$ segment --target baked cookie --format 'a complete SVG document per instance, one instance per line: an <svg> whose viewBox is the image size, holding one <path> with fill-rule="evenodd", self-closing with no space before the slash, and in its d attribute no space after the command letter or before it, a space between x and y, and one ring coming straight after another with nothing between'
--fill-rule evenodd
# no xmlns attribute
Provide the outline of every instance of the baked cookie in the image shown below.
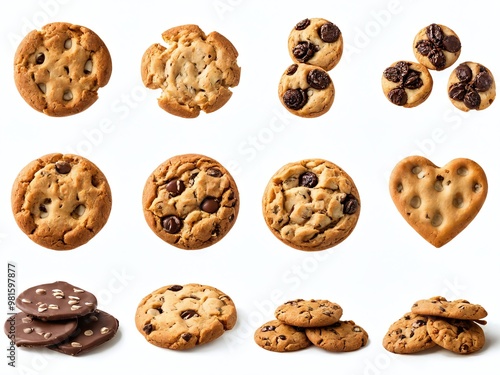
<svg viewBox="0 0 500 375"><path fill-rule="evenodd" d="M55 250L67 250L76 248L88 242L103 228L107 221L111 210L112 201L110 188L104 175L97 166L85 158L76 155L55 153L43 156L33 161L21 170L13 185L11 198L13 214L18 225L29 238L39 245Z"/></svg>
<svg viewBox="0 0 500 375"><path fill-rule="evenodd" d="M236 308L231 298L219 290L210 286L195 284L187 284L185 285L170 285L160 288L143 298L137 309L135 319L136 326L140 333L152 344L164 348L179 350L189 349L195 346L205 344L214 340L221 336L225 331L233 328L237 319L237 313Z"/></svg>
<svg viewBox="0 0 500 375"><path fill-rule="evenodd" d="M5 323L4 330L7 336L13 335L16 346L31 347L46 346L60 342L69 337L77 328L77 319L66 320L49 322L36 319L22 311L10 317Z"/></svg>
<svg viewBox="0 0 500 375"><path fill-rule="evenodd" d="M107 47L97 34L85 27L62 22L46 24L41 30L33 30L22 40L15 54L14 65L14 80L20 94L29 105L38 111L50 116L65 116L79 113L91 106L98 98L98 89L105 86L109 81L112 70L112 61Z"/></svg>
<svg viewBox="0 0 500 375"><path fill-rule="evenodd" d="M472 160L463 158L454 159L442 167L438 167L426 158L419 156L410 156L399 162L394 168L390 177L390 194L399 212L405 219L423 238L436 247L442 247L465 229L478 213L486 198L488 187L486 176L482 168Z"/></svg>
<svg viewBox="0 0 500 375"><path fill-rule="evenodd" d="M16 300L16 305L20 310L29 315L41 320L51 321L71 319L81 317L93 312L97 306L97 298L91 293L73 285L63 281L56 281L56 282L34 286L20 293Z"/></svg>
<svg viewBox="0 0 500 375"><path fill-rule="evenodd" d="M342 308L338 304L325 300L311 300L296 299L287 302L277 307L275 313L275 317L282 322L292 326L308 328L313 327L323 327L331 325L338 322L343 312Z"/></svg>
<svg viewBox="0 0 500 375"><path fill-rule="evenodd" d="M334 68L338 63L341 58L343 51L343 39L342 34L338 26L333 23L322 18L314 18L308 19L306 18L295 25L295 27L291 30L288 41L288 47L291 58L296 63L305 63L316 66L328 71Z"/></svg>
<svg viewBox="0 0 500 375"><path fill-rule="evenodd" d="M428 319L427 324L427 330L432 340L438 345L446 349L459 354L470 354L478 351L485 345L485 337L483 329L473 321L467 320L448 319L430 316Z"/></svg>
<svg viewBox="0 0 500 375"><path fill-rule="evenodd" d="M143 210L147 223L156 235L170 244L182 249L199 249L212 245L222 239L229 231L235 223L239 209L239 196L237 187L235 182L229 173L220 163L206 156L194 154L186 154L173 157L161 164L150 176L145 185L143 193Z"/></svg>
<svg viewBox="0 0 500 375"><path fill-rule="evenodd" d="M270 180L265 190L262 201L264 218L271 232L284 243L296 249L311 251L328 249L338 244L347 238L356 226L360 212L360 199L358 191L353 181L348 174L336 165L328 161L320 159L307 159L287 164L278 170Z"/></svg>
<svg viewBox="0 0 500 375"><path fill-rule="evenodd" d="M193 118L198 116L201 110L208 113L218 110L230 99L232 92L228 89L238 85L240 77L240 68L237 64L238 52L231 42L222 35L216 32L212 32L207 36L197 25L184 25L169 29L161 35L167 47L157 43L150 46L143 55L141 69L143 83L147 88L163 90L157 102L161 108L174 115L186 118Z"/></svg>
<svg viewBox="0 0 500 375"><path fill-rule="evenodd" d="M447 301L447 299L441 296L437 296L429 299L420 300L414 303L412 307L412 312L419 314L439 317L466 320L479 320L485 318L487 315L487 311L480 305L471 303L466 300L462 299L451 301Z"/></svg>
<svg viewBox="0 0 500 375"><path fill-rule="evenodd" d="M255 342L261 347L267 350L277 352L288 352L300 350L309 347L311 343L304 332L304 330L299 327L295 327L284 323L278 320L273 320L264 324L255 331L254 338Z"/></svg>
<svg viewBox="0 0 500 375"><path fill-rule="evenodd" d="M417 63L405 61L399 61L394 63L383 72L382 79L382 88L385 95L390 102L398 106L402 106L406 108L411 108L419 105L425 101L429 96L432 90L433 84L433 79L426 67Z"/></svg>
<svg viewBox="0 0 500 375"><path fill-rule="evenodd" d="M455 68L450 76L448 83L448 96L453 105L462 111L477 110L482 110L488 108L493 102L496 96L496 85L491 71L482 65L474 62L464 62Z"/></svg>
<svg viewBox="0 0 500 375"><path fill-rule="evenodd" d="M454 64L460 56L461 50L461 43L459 38L455 32L446 26L434 23L420 30L414 39L413 48L414 55L420 63L429 69L441 71L447 68Z"/></svg>
<svg viewBox="0 0 500 375"><path fill-rule="evenodd" d="M436 345L427 332L427 325L428 317L411 312L409 312L391 325L383 339L383 345L385 349L393 353L400 354L410 354L419 352L433 347Z"/></svg>
<svg viewBox="0 0 500 375"><path fill-rule="evenodd" d="M305 330L308 339L316 346L331 352L347 352L357 350L365 346L368 340L368 333L363 328L351 321L339 321L327 327L309 328Z"/></svg>
<svg viewBox="0 0 500 375"><path fill-rule="evenodd" d="M321 68L305 64L293 64L287 68L282 76L278 88L278 94L281 102L288 111L298 116L308 118L318 117L326 113L331 107L334 101L335 91L333 83L327 72Z"/></svg>

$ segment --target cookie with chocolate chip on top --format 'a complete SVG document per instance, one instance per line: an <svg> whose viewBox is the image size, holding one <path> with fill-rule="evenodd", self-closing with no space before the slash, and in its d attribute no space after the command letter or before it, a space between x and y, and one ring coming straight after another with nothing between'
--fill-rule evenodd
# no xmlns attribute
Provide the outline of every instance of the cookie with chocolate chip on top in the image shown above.
<svg viewBox="0 0 500 375"><path fill-rule="evenodd" d="M267 350L277 352L290 352L300 350L311 346L311 342L306 335L303 328L293 326L286 324L279 320L272 320L262 325L255 331L254 340L260 347Z"/></svg>
<svg viewBox="0 0 500 375"><path fill-rule="evenodd" d="M462 111L467 112L471 110L483 110L489 107L495 99L496 95L496 86L494 78L490 70L483 65L473 62L467 61L457 66L450 75L448 82L448 96L453 105Z"/></svg>
<svg viewBox="0 0 500 375"><path fill-rule="evenodd" d="M276 308L275 313L275 317L282 322L294 326L307 328L328 326L338 322L342 315L343 311L340 305L326 300L310 300L296 299L294 300L288 301Z"/></svg>

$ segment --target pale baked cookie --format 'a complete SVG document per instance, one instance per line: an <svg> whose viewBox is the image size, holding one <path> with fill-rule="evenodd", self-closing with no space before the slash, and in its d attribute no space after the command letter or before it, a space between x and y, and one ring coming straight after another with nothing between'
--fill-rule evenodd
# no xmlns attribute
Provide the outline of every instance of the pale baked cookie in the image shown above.
<svg viewBox="0 0 500 375"><path fill-rule="evenodd" d="M474 62L464 62L455 68L450 76L448 83L448 96L453 105L462 111L477 110L482 110L488 108L493 102L496 96L496 85L491 71L482 65Z"/></svg>
<svg viewBox="0 0 500 375"><path fill-rule="evenodd" d="M298 327L324 327L338 322L342 315L343 311L341 307L337 304L326 300L311 300L296 299L287 302L277 307L275 311L275 317L284 323Z"/></svg>
<svg viewBox="0 0 500 375"><path fill-rule="evenodd" d="M433 79L426 67L417 63L405 61L399 61L394 63L383 72L382 79L382 88L385 96L390 102L398 106L402 106L406 108L411 108L419 105L425 101L429 96L432 90L433 84Z"/></svg>
<svg viewBox="0 0 500 375"><path fill-rule="evenodd" d="M62 22L46 24L41 30L30 31L21 42L15 54L14 65L14 77L17 88L24 100L33 108L50 116L65 116L78 113L90 107L98 98L98 89L105 86L109 81L112 70L112 61L107 47L97 34L85 27Z"/></svg>
<svg viewBox="0 0 500 375"><path fill-rule="evenodd" d="M486 176L482 168L472 160L463 158L454 159L442 167L438 167L426 158L419 156L410 156L399 162L392 171L389 184L391 197L399 212L404 218L423 238L436 247L441 247L450 241L469 225L481 208L487 196L488 186Z"/></svg>
<svg viewBox="0 0 500 375"><path fill-rule="evenodd" d="M409 312L391 325L383 339L383 345L386 350L398 354L410 354L419 352L433 347L436 345L427 332L427 325L428 317L411 312Z"/></svg>
<svg viewBox="0 0 500 375"><path fill-rule="evenodd" d="M305 64L291 64L281 77L278 89L278 94L281 102L288 111L298 116L309 118L317 117L326 113L331 107L334 101L335 91L333 83L327 72L321 68Z"/></svg>
<svg viewBox="0 0 500 375"><path fill-rule="evenodd" d="M368 333L363 328L351 321L339 321L329 326L314 328L306 328L305 331L308 339L316 346L331 352L348 352L357 350L365 346L368 340Z"/></svg>
<svg viewBox="0 0 500 375"><path fill-rule="evenodd" d="M55 153L43 156L33 161L21 170L13 185L11 198L13 214L18 225L29 238L41 246L56 250L67 250L76 248L88 242L103 228L107 221L111 210L112 201L110 188L104 175L97 166L85 158L76 155Z"/></svg>
<svg viewBox="0 0 500 375"><path fill-rule="evenodd" d="M230 88L238 86L240 77L240 68L237 64L238 52L231 42L222 35L214 31L207 35L196 25L184 25L169 29L161 35L167 47L157 43L150 46L143 55L141 69L143 83L147 88L163 90L157 102L161 108L174 115L187 118L197 117L201 111L208 113L218 110L229 100L232 94Z"/></svg>
<svg viewBox="0 0 500 375"><path fill-rule="evenodd" d="M272 233L284 243L296 249L312 251L328 249L338 244L347 238L355 228L360 214L360 199L358 191L353 181L347 173L335 164L322 159L307 159L287 164L278 170L270 180L265 190L262 201L264 219Z"/></svg>
<svg viewBox="0 0 500 375"><path fill-rule="evenodd" d="M305 19L296 24L290 33L288 41L288 47L290 55L293 61L297 63L305 63L316 66L328 71L334 68L338 63L341 58L343 51L343 39L342 34L338 26L322 18L313 18L309 19Z"/></svg>
<svg viewBox="0 0 500 375"><path fill-rule="evenodd" d="M237 187L235 182L229 173L220 163L206 156L194 154L186 154L172 157L160 165L150 176L145 185L143 193L143 211L148 225L158 237L172 245L182 249L200 249L214 244L223 238L229 231L235 223L239 209L239 196Z"/></svg>
<svg viewBox="0 0 500 375"><path fill-rule="evenodd" d="M225 331L233 328L237 319L237 312L233 301L225 294L219 290L209 286L197 284L187 284L185 285L171 285L160 288L143 298L138 306L135 317L136 326L139 331L150 343L160 347L177 350L187 349L213 341L222 335Z"/></svg>
<svg viewBox="0 0 500 375"><path fill-rule="evenodd" d="M440 317L467 320L479 320L485 318L487 315L487 311L480 305L471 303L466 300L462 299L451 301L447 301L447 299L441 296L437 296L429 299L420 300L414 303L412 307L412 312L419 314Z"/></svg>
<svg viewBox="0 0 500 375"><path fill-rule="evenodd" d="M470 354L478 351L483 348L485 341L485 337L483 329L473 321L467 320L448 319L436 317L429 317L427 323L427 330L432 340L438 345L446 349L459 354Z"/></svg>
<svg viewBox="0 0 500 375"><path fill-rule="evenodd" d="M273 320L264 324L255 331L254 340L261 348L271 351L278 352L288 352L300 350L311 346L311 343L305 334L303 329L286 324L278 320Z"/></svg>
<svg viewBox="0 0 500 375"><path fill-rule="evenodd" d="M446 26L434 23L418 31L414 39L413 46L413 52L418 61L429 69L441 71L449 67L455 63L459 57L461 52L461 43L459 38L455 32Z"/></svg>

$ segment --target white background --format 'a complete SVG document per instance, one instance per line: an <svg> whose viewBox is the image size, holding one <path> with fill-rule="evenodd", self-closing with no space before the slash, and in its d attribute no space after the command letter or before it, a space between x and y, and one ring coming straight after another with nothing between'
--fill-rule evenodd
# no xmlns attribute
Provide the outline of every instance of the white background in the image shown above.
<svg viewBox="0 0 500 375"><path fill-rule="evenodd" d="M93 370L127 369L140 374L180 371L184 374L207 373L300 373L304 371L343 374L417 374L436 370L483 373L498 363L500 315L497 231L500 190L498 102L482 112L461 113L447 99L446 84L451 71L433 72L434 90L426 102L414 109L399 108L389 103L382 93L380 79L384 68L401 59L413 60L412 41L418 30L435 21L455 29L463 44L460 61L477 61L499 76L500 68L496 47L500 6L497 2L443 1L366 0L360 1L297 1L277 2L257 0L155 1L117 1L27 0L0 4L0 85L2 89L0 119L0 276L0 312L7 312L7 265L10 260L17 264L17 292L40 283L64 280L96 293L101 308L120 319L119 335L100 349L76 359L46 350L17 350L17 370L7 366L8 339L1 339L0 370L1 374L86 374ZM34 244L18 229L10 210L10 190L17 173L34 158L53 152L76 153L93 160L107 176L113 193L113 208L107 225L90 243L68 252L51 251ZM151 232L142 215L141 197L144 183L156 166L171 156L194 152L213 157L231 170L240 190L241 205L239 217L231 232L215 246L199 251L182 251L163 242ZM57 20L88 26L105 41L113 58L113 73L108 86L99 90L99 100L84 113L64 118L50 118L31 109L18 94L13 81L13 55L20 40L28 31ZM300 252L281 243L269 232L261 215L261 197L268 180L283 164L305 158L325 158L339 165L351 175L360 190L362 210L358 225L349 238L335 248L317 253ZM243 76L231 99L220 111L194 119L177 118L161 110L155 101L159 93L143 88L140 75L141 56L150 44L161 41L161 33L168 28L189 23L198 24L206 33L217 30L237 47ZM472 158L485 169L489 182L489 196L475 220L454 240L439 250L427 243L400 217L388 193L388 176L399 159L414 154L424 155L440 166L457 157ZM164 285L190 283L212 284L232 297L240 313L236 327L214 342L184 353L152 347L134 327L135 308L143 296ZM287 114L277 98L278 79L291 62L287 48L287 36L295 23L307 17L323 17L339 25L346 45L340 64L330 72L337 92L332 110L318 119L304 119ZM464 298L483 305L489 311L485 348L476 354L463 357L440 349L414 355L400 356L387 352L380 343L390 324L407 312L416 300L442 294L449 299ZM294 298L325 298L341 304L345 319L351 319L366 329L371 337L367 346L357 352L334 354L315 348L288 354L269 353L253 343L255 328L272 318L276 305Z"/></svg>

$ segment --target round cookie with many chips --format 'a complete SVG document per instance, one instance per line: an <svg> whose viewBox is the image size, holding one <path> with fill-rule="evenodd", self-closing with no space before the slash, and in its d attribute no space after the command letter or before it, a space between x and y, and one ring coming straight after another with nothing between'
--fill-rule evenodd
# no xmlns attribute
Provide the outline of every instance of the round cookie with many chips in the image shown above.
<svg viewBox="0 0 500 375"><path fill-rule="evenodd" d="M360 212L360 199L358 191L351 177L342 169L333 163L322 159L307 159L287 164L278 170L270 180L265 190L262 201L263 216L268 227L274 235L284 243L293 248L306 251L324 250L337 245L348 237L356 226Z"/></svg>
<svg viewBox="0 0 500 375"><path fill-rule="evenodd" d="M39 30L34 30L27 34L20 44L15 54L14 65L14 78L18 91L26 102L36 110L50 116L65 116L79 113L91 106L98 98L98 89L107 85L112 71L112 61L107 47L95 32L85 27L62 22L54 22L46 25Z"/></svg>
<svg viewBox="0 0 500 375"><path fill-rule="evenodd" d="M368 340L368 333L361 327L352 321L339 321L329 326L313 328L306 328L305 330L307 338L316 346L331 352L348 352L357 350L365 346Z"/></svg>
<svg viewBox="0 0 500 375"><path fill-rule="evenodd" d="M143 193L143 211L148 225L158 237L170 244L182 249L200 249L214 244L222 239L234 225L239 211L239 196L236 184L229 172L218 162L206 156L194 154L186 154L173 157L158 166L148 179L145 185Z"/></svg>
<svg viewBox="0 0 500 375"><path fill-rule="evenodd" d="M393 353L400 354L410 354L419 352L433 347L436 345L427 332L427 325L428 317L410 312L409 312L391 325L383 339L383 345L385 349Z"/></svg>
<svg viewBox="0 0 500 375"><path fill-rule="evenodd" d="M331 325L339 321L343 311L340 305L326 300L311 300L295 299L287 302L277 307L275 311L275 317L282 322L293 326L306 328L315 327L322 327Z"/></svg>
<svg viewBox="0 0 500 375"><path fill-rule="evenodd" d="M435 317L428 317L427 326L427 330L432 340L438 345L446 349L459 354L470 354L479 351L485 345L485 337L483 329L478 324L473 321L467 320L450 319Z"/></svg>
<svg viewBox="0 0 500 375"><path fill-rule="evenodd" d="M97 166L85 158L77 155L56 153L43 156L33 161L21 170L13 185L11 197L12 210L17 224L26 235L37 244L53 250L68 250L76 248L88 242L103 228L107 221L111 210L112 202L111 191L105 176Z"/></svg>
<svg viewBox="0 0 500 375"><path fill-rule="evenodd" d="M414 303L411 309L413 313L432 316L465 320L479 320L485 318L487 315L487 311L480 305L471 303L466 300L462 299L452 301L448 301L445 297L437 296L429 299L420 300Z"/></svg>
<svg viewBox="0 0 500 375"><path fill-rule="evenodd" d="M300 350L309 347L311 343L304 332L304 329L286 324L278 320L273 320L264 324L256 330L254 337L254 341L261 347L267 350L277 352L288 352Z"/></svg>
<svg viewBox="0 0 500 375"><path fill-rule="evenodd" d="M136 326L140 333L152 344L164 348L179 350L189 349L193 347L211 342L221 336L225 331L233 328L237 319L237 313L236 308L231 298L221 291L210 286L195 284L188 284L184 285L169 285L158 289L143 298L138 306L135 317Z"/></svg>
<svg viewBox="0 0 500 375"><path fill-rule="evenodd" d="M288 47L291 58L296 63L304 63L316 66L328 71L334 68L340 60L343 52L343 39L342 34L337 25L323 18L306 18L295 25L289 34L288 43Z"/></svg>

